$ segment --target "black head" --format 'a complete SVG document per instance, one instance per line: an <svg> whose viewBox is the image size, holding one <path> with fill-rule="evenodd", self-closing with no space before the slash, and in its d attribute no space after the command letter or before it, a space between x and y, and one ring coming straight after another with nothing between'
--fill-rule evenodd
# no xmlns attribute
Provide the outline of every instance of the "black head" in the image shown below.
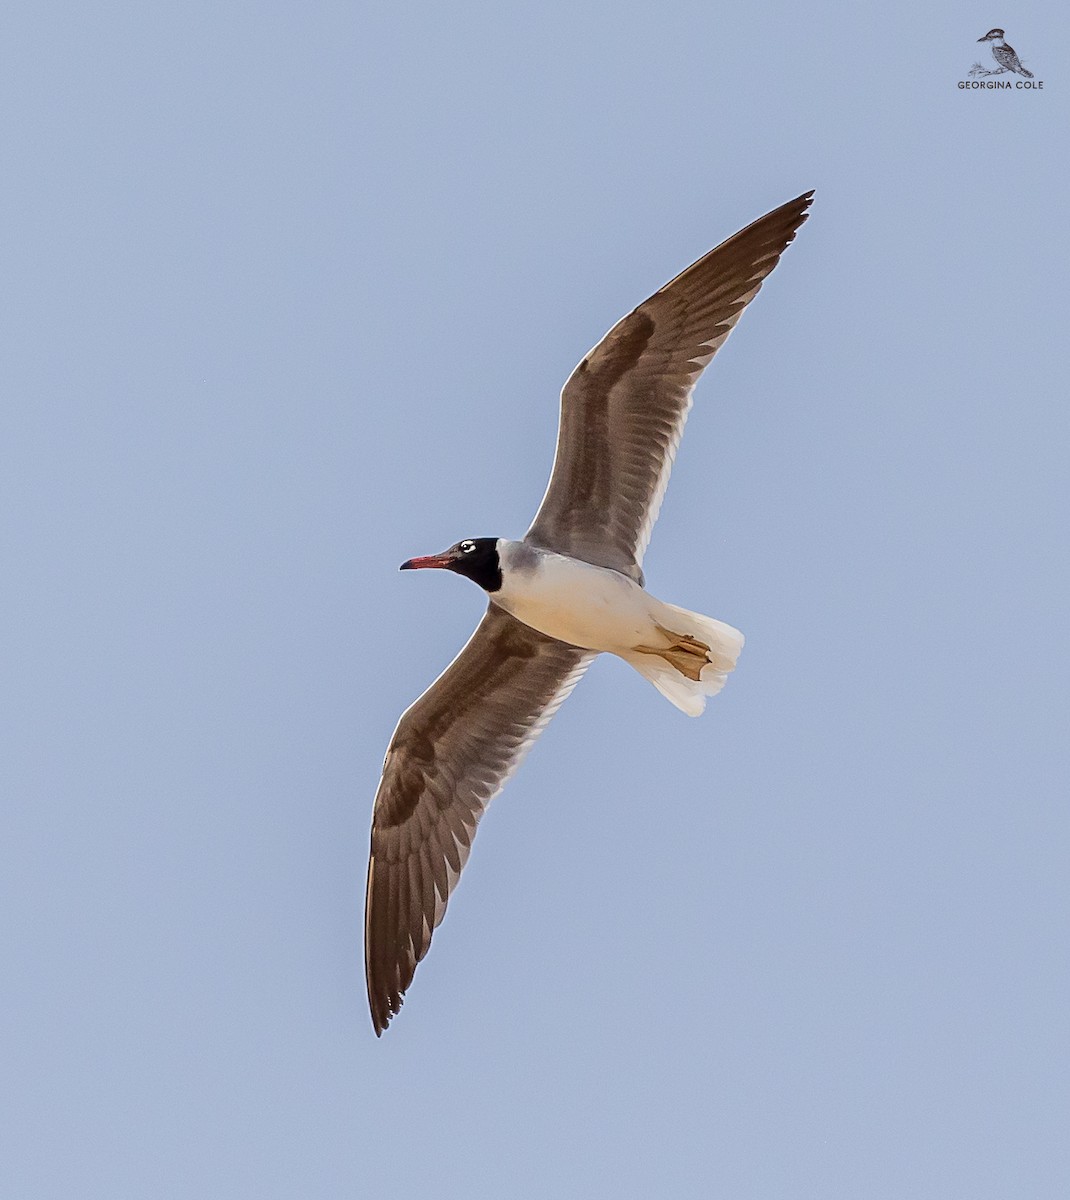
<svg viewBox="0 0 1070 1200"><path fill-rule="evenodd" d="M464 539L440 554L410 559L401 565L401 570L430 568L445 569L467 577L488 592L497 592L503 585L497 538Z"/></svg>

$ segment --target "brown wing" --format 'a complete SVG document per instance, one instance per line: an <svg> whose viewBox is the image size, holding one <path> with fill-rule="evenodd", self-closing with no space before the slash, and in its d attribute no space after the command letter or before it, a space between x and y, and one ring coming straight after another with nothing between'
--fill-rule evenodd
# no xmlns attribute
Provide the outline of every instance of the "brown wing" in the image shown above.
<svg viewBox="0 0 1070 1200"><path fill-rule="evenodd" d="M593 659L594 654L541 635L492 603L475 633L448 669L402 716L390 745L374 805L366 901L365 956L369 1004L377 1035L398 1011L419 961L424 957L468 856L479 819Z"/></svg>
<svg viewBox="0 0 1070 1200"><path fill-rule="evenodd" d="M548 489L526 539L533 544L624 572L641 582L641 562L660 507L697 378L724 341L804 221L813 193L808 192L754 222L696 262L618 323L576 369L563 389L557 453Z"/></svg>

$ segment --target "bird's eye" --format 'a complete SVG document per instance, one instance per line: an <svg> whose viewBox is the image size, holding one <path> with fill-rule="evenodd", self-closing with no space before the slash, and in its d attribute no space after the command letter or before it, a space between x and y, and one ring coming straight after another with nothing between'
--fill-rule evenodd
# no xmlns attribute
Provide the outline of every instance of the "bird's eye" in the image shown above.
<svg viewBox="0 0 1070 1200"><path fill-rule="evenodd" d="M467 540L460 543L461 552L467 554L472 552L476 549L474 541Z"/></svg>

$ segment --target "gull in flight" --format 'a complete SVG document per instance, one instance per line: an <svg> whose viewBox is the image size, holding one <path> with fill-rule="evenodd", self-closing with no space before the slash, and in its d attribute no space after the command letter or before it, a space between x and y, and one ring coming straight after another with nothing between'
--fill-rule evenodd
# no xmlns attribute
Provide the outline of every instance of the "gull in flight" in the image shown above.
<svg viewBox="0 0 1070 1200"><path fill-rule="evenodd" d="M599 651L619 655L687 715L697 716L724 685L743 646L743 635L729 625L658 600L645 590L642 565L698 379L805 220L813 193L809 191L755 221L693 264L615 325L578 365L563 388L557 449L549 485L531 527L521 540L470 537L441 553L409 559L401 569L440 568L469 578L489 595L488 611L452 665L403 714L391 740L374 804L366 900L365 953L368 994L374 1030L380 1035L399 1009L462 871L483 813Z"/></svg>

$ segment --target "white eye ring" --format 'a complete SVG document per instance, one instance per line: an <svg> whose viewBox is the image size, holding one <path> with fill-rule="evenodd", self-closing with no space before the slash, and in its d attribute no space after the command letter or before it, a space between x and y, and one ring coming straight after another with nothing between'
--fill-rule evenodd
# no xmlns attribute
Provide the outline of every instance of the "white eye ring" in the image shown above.
<svg viewBox="0 0 1070 1200"><path fill-rule="evenodd" d="M460 546L461 551L466 554L472 552L476 549L474 542L470 541L463 541Z"/></svg>

